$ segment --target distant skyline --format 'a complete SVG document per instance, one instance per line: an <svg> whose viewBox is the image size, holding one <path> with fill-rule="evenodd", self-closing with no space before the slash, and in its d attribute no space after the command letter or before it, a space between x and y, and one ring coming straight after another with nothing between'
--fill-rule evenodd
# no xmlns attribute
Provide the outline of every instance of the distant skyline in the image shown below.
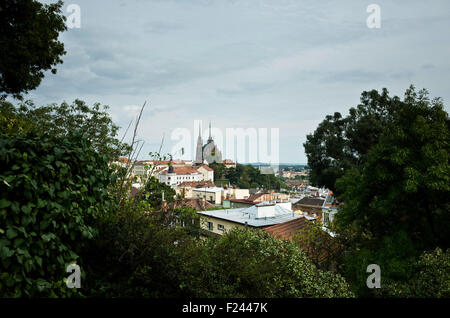
<svg viewBox="0 0 450 318"><path fill-rule="evenodd" d="M193 129L193 120L202 120L204 130L210 120L217 129L236 128L279 128L279 163L307 163L303 147L307 134L313 132L326 115L339 111L345 116L349 108L357 105L362 91L386 87L392 95L402 96L410 84L428 89L433 97L442 96L447 112L450 99L450 40L445 36L450 28L450 4L449 0L423 1L381 1L213 0L117 0L65 1L64 10L73 2L81 7L81 29L68 29L61 37L67 52L55 76L47 72L41 86L26 97L39 105L81 99L91 104L97 102L110 106L110 112L115 123L122 127L120 137L145 100L147 104L138 134L145 142L140 158L148 158L148 152L158 150L163 133L166 137L163 152L169 152L176 142L169 139L175 128L188 128L196 139L199 132ZM381 7L381 29L368 29L366 7L373 2Z"/></svg>

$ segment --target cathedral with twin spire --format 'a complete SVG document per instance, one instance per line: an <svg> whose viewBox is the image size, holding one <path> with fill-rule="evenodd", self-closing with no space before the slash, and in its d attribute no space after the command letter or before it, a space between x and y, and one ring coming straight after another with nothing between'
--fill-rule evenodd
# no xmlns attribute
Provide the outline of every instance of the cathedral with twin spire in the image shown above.
<svg viewBox="0 0 450 318"><path fill-rule="evenodd" d="M201 135L201 125L199 128L199 134L197 142L196 153L195 164L205 164L203 163L209 164L214 162L221 163L222 161L222 156L221 152L216 145L211 135L211 123L209 123L209 137L206 144L203 146L203 141Z"/></svg>

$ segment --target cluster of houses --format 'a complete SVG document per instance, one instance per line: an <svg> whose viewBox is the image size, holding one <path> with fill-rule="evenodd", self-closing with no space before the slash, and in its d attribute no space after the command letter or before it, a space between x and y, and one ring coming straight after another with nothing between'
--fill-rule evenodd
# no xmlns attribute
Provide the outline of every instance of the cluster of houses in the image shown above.
<svg viewBox="0 0 450 318"><path fill-rule="evenodd" d="M204 220L202 224L204 230L216 235L221 235L227 231L235 227L248 227L257 228L283 239L292 239L293 235L306 226L308 222L319 222L324 230L333 235L328 229L330 222L332 222L339 208L330 190L317 188L308 186L303 193L291 198L288 194L280 193L273 191L260 191L242 199L231 198L223 200L222 209L218 210L200 210L196 212L201 215Z"/></svg>
<svg viewBox="0 0 450 318"><path fill-rule="evenodd" d="M304 170L302 171L284 170L280 170L278 173L279 176L284 178L291 179L298 177L308 177L308 171Z"/></svg>
<svg viewBox="0 0 450 318"><path fill-rule="evenodd" d="M214 170L205 162L200 162L181 160L160 161L154 160L135 161L131 173L133 178L138 181L133 186L139 188L151 175L175 190L177 198L172 207L189 206L195 209L200 216L203 232L208 235L221 235L236 227L247 227L260 229L282 239L289 239L309 222L320 222L325 231L340 207L336 204L331 190L313 187L302 183L295 196L270 190L252 189L242 189L231 186L218 186L214 184ZM235 167L236 163L226 158L222 163L230 167ZM120 158L119 163L126 164L126 158Z"/></svg>
<svg viewBox="0 0 450 318"><path fill-rule="evenodd" d="M136 192L150 177L154 177L161 182L171 187L176 191L177 200L172 204L172 208L184 206L189 206L195 209L200 216L200 224L205 235L222 235L233 228L238 227L245 227L256 228L283 239L291 239L294 234L303 228L310 222L320 222L325 230L334 217L339 207L335 203L332 192L326 189L321 189L310 186L307 180L287 180L294 182L292 189L295 196L270 190L254 189L242 189L228 185L216 186L214 182L214 170L208 165L214 162L220 162L227 168L236 167L236 163L229 159L222 160L222 155L211 136L211 126L209 136L205 145L199 130L195 160L146 160L131 162L126 158L119 158L118 165L131 167L130 176L135 182L133 186ZM305 175L305 172L293 172L287 171L286 177L291 178L297 175ZM274 174L274 171L265 171L260 172Z"/></svg>

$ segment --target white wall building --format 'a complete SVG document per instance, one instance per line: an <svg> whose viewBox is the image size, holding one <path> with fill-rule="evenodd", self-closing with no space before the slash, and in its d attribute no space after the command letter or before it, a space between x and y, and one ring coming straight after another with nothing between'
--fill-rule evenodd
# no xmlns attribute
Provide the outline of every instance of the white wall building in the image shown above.
<svg viewBox="0 0 450 318"><path fill-rule="evenodd" d="M192 190L192 194L194 198L203 198L207 201L213 204L219 205L222 204L223 193L224 189L220 187L210 187L208 188L193 188Z"/></svg>
<svg viewBox="0 0 450 318"><path fill-rule="evenodd" d="M196 166L198 172L200 172L203 176L203 180L208 181L214 182L214 170L206 165L199 165L201 166Z"/></svg>
<svg viewBox="0 0 450 318"><path fill-rule="evenodd" d="M159 181L168 185L172 186L176 186L186 181L203 181L203 174L198 171L195 167L187 166L172 166L168 169L163 171L159 174Z"/></svg>

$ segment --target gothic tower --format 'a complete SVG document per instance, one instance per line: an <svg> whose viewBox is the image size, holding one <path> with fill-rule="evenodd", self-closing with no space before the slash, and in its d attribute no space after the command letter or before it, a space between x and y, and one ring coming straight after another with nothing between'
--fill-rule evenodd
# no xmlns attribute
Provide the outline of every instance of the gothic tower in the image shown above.
<svg viewBox="0 0 450 318"><path fill-rule="evenodd" d="M200 164L203 163L203 143L201 135L201 124L199 124L199 134L197 142L196 153L196 157L195 162L196 164Z"/></svg>
<svg viewBox="0 0 450 318"><path fill-rule="evenodd" d="M208 144L212 142L213 142L213 140L211 134L211 122L209 122L209 137L207 142Z"/></svg>

